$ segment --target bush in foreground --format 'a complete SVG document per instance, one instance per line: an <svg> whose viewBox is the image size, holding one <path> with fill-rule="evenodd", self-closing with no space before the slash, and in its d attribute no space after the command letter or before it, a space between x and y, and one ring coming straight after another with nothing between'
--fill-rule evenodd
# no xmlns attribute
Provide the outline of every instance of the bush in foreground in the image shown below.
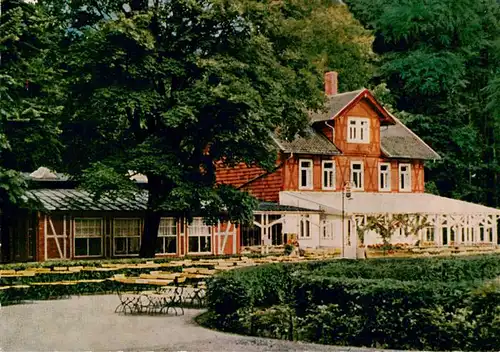
<svg viewBox="0 0 500 352"><path fill-rule="evenodd" d="M435 350L498 350L500 346L500 283L492 279L500 274L500 255L492 255L473 258L373 260L359 262L347 261L333 261L292 264L279 264L243 269L219 275L208 281L208 291L209 325L228 331L267 337L331 344L404 349Z"/></svg>

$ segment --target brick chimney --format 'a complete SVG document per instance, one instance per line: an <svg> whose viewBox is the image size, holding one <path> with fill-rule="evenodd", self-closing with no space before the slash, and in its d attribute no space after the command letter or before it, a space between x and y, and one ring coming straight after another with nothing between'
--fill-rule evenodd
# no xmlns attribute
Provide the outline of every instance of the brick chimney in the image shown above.
<svg viewBox="0 0 500 352"><path fill-rule="evenodd" d="M324 78L325 90L325 94L328 96L336 95L338 92L338 73L334 71L330 71L325 73Z"/></svg>

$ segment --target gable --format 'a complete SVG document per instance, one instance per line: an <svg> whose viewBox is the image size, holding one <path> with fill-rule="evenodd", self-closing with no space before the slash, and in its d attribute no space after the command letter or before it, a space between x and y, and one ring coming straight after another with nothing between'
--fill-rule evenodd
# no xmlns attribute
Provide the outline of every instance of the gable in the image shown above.
<svg viewBox="0 0 500 352"><path fill-rule="evenodd" d="M376 113L379 118L382 125L391 124L395 124L395 120L391 116L375 98L368 89L363 89L355 91L349 92L334 95L327 97L324 110L311 112L309 115L311 123L333 120L342 115L363 101L365 103Z"/></svg>

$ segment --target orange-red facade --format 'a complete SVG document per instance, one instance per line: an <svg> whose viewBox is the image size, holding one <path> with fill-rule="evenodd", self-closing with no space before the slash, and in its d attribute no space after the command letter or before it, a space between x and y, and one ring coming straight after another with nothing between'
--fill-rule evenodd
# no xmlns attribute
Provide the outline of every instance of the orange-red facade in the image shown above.
<svg viewBox="0 0 500 352"><path fill-rule="evenodd" d="M113 228L113 220L133 217L142 218L142 213L123 213L115 212L104 215L98 212L70 213L57 212L49 215L37 213L38 223L36 237L37 246L35 256L32 260L41 261L55 259L71 259L88 258L88 256L76 256L75 247L74 220L80 218L90 218L98 216L103 219L102 252L97 258L113 258L124 257L114 253L113 248L114 233ZM240 250L240 227L224 222L217 226L210 226L210 248L208 252L189 252L190 226L181 218L176 218L175 245L176 250L170 253L158 253L156 257L209 255L229 255L238 254Z"/></svg>
<svg viewBox="0 0 500 352"><path fill-rule="evenodd" d="M248 167L243 164L233 168L218 168L217 173L217 182L234 185L248 191L257 198L261 200L278 202L280 191L298 191L302 190L299 186L299 159L306 159L313 161L312 188L307 191L316 191L331 192L340 191L345 182L351 181L351 162L363 162L363 192L402 192L399 182L400 178L400 164L410 164L411 184L411 189L404 192L422 193L425 189L423 160L396 159L387 157L382 153L380 143L381 138L380 133L381 121L385 121L371 99L360 99L345 109L334 119L326 123L320 122L312 126L335 144L340 151L341 155L282 154L277 157L282 161L276 171L270 174L257 167ZM369 143L350 143L347 139L349 118L363 118L369 120ZM323 160L335 160L335 189L323 189L322 180L322 164ZM390 163L390 190L379 191L380 175L379 164Z"/></svg>

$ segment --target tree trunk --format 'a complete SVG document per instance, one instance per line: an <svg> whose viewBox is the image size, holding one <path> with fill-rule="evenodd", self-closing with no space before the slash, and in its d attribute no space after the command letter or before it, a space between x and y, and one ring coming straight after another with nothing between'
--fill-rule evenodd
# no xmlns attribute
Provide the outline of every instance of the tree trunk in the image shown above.
<svg viewBox="0 0 500 352"><path fill-rule="evenodd" d="M143 258L152 258L155 256L159 225L161 218L161 211L158 210L158 195L156 190L158 190L158 180L153 176L148 175L148 187L149 191L148 196L148 201L144 224L144 231L142 235L141 246L139 255Z"/></svg>
<svg viewBox="0 0 500 352"><path fill-rule="evenodd" d="M0 203L2 205L0 208L0 245L1 243L0 252L0 262L10 262L12 258L11 258L10 254L11 248L11 240L9 235L12 221L12 210L11 205L6 202L2 200ZM5 199L5 196L1 196L1 198Z"/></svg>
<svg viewBox="0 0 500 352"><path fill-rule="evenodd" d="M161 218L161 212L148 209L146 211L144 226L144 231L142 237L140 252L140 257L145 258L152 258L155 256L156 246L158 235L158 231Z"/></svg>

